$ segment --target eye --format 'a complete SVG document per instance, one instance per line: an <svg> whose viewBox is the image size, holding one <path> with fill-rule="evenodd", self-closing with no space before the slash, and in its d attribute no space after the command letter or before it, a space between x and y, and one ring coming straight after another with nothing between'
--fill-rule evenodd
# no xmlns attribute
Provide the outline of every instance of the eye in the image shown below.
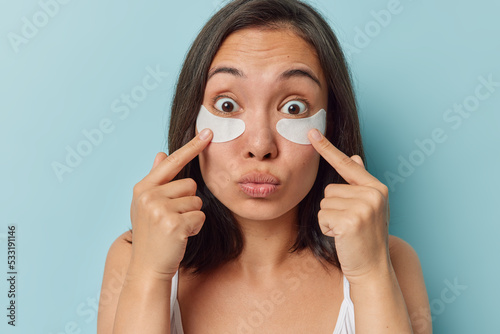
<svg viewBox="0 0 500 334"><path fill-rule="evenodd" d="M293 100L288 102L287 102L282 109L282 112L289 114L296 115L301 114L305 112L307 108L305 104L305 103L302 102L297 100Z"/></svg>
<svg viewBox="0 0 500 334"><path fill-rule="evenodd" d="M220 111L230 113L239 110L239 106L233 99L225 97L225 98L218 99L215 103L215 108Z"/></svg>

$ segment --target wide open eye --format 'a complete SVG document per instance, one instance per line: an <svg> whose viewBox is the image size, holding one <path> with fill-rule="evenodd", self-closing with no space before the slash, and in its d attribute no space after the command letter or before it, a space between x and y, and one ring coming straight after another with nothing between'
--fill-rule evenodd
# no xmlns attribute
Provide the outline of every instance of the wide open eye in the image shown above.
<svg viewBox="0 0 500 334"><path fill-rule="evenodd" d="M302 102L297 100L294 100L287 102L283 107L281 111L288 114L296 115L304 113L307 109L307 107L304 102Z"/></svg>
<svg viewBox="0 0 500 334"><path fill-rule="evenodd" d="M229 113L237 111L241 108L240 107L233 99L226 97L224 98L218 99L215 104L215 108L220 111L223 112Z"/></svg>

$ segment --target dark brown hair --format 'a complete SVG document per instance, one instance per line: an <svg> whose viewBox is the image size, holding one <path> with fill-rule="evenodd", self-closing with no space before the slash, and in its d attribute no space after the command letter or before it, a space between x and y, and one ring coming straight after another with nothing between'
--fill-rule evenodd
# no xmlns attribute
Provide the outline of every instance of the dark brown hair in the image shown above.
<svg viewBox="0 0 500 334"><path fill-rule="evenodd" d="M179 76L172 104L168 137L168 148L171 153L182 147L195 136L195 124L197 115L203 100L208 71L214 57L225 38L235 31L251 27L259 27L271 29L289 28L315 48L328 85L328 100L326 137L338 148L348 156L360 155L364 161L364 156L355 99L346 62L338 41L330 27L320 14L310 6L298 0L234 0L221 9L207 22L198 35L187 54ZM206 219L201 230L196 236L189 237L184 257L180 263L181 267L192 269L194 274L205 272L238 257L243 249L243 240L242 233L232 214L207 188L201 174L197 156L174 179L193 178L198 186L197 194L203 201L202 211L206 214ZM340 268L333 238L323 235L318 223L318 214L325 187L331 183L346 183L335 170L321 157L316 180L311 190L299 204L298 215L299 227L295 244L291 247L290 252L309 247L318 260L326 261Z"/></svg>

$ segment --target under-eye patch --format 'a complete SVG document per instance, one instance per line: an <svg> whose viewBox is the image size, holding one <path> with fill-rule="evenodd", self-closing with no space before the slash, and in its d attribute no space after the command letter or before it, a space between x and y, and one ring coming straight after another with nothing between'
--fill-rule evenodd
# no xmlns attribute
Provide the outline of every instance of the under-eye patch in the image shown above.
<svg viewBox="0 0 500 334"><path fill-rule="evenodd" d="M232 118L220 117L215 115L210 112L202 105L199 112L196 123L196 127L199 133L200 131L206 128L210 128L212 130L213 134L212 142L227 142L232 140L240 136L245 130L245 125L244 121L240 119Z"/></svg>
<svg viewBox="0 0 500 334"><path fill-rule="evenodd" d="M323 108L314 115L310 117L304 118L300 118L292 119L284 118L278 121L276 125L276 128L279 134L285 138L295 143L300 144L311 144L308 139L307 135L310 130L314 128L318 129L322 134L325 134L326 124L326 112Z"/></svg>
<svg viewBox="0 0 500 334"><path fill-rule="evenodd" d="M240 136L245 130L245 124L243 120L234 118L217 116L209 112L202 104L196 122L196 127L199 132L205 128L210 128L213 133L213 137L212 141L217 143L230 141ZM283 118L277 122L276 127L279 134L288 140L298 144L311 144L307 137L308 130L315 128L324 134L326 129L326 111L322 108L314 115L310 117L293 119L289 118Z"/></svg>

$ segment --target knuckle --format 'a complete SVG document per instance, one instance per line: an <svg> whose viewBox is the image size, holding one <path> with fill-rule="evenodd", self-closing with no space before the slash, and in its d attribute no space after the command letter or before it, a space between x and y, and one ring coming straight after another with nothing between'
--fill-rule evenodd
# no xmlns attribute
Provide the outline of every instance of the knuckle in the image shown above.
<svg viewBox="0 0 500 334"><path fill-rule="evenodd" d="M165 210L161 207L157 205L154 205L149 208L150 217L151 216L153 220L153 222L157 223L164 219L166 215L165 214Z"/></svg>
<svg viewBox="0 0 500 334"><path fill-rule="evenodd" d="M327 204L326 202L326 198L323 198L320 202L320 207L321 209L325 209Z"/></svg>
<svg viewBox="0 0 500 334"><path fill-rule="evenodd" d="M198 211L198 214L199 218L198 218L200 223L203 223L205 221L206 217L205 213L202 211Z"/></svg>
<svg viewBox="0 0 500 334"><path fill-rule="evenodd" d="M322 222L323 223L328 223L328 215L326 211L324 210L320 210L318 213L318 221Z"/></svg>
<svg viewBox="0 0 500 334"><path fill-rule="evenodd" d="M372 188L366 193L369 199L369 200L374 206L379 207L383 205L385 201L385 199L383 195L379 190Z"/></svg>
<svg viewBox="0 0 500 334"><path fill-rule="evenodd" d="M353 166L353 164L356 164L357 166L357 163L349 157L347 156L343 156L340 161L340 164L344 165L344 166L349 168Z"/></svg>
<svg viewBox="0 0 500 334"><path fill-rule="evenodd" d="M197 196L193 196L194 207L195 206L199 211L202 208L203 204L203 202L201 198Z"/></svg>
<svg viewBox="0 0 500 334"><path fill-rule="evenodd" d="M201 230L203 226L205 219L205 215L203 212L199 211L199 212L192 220L193 223L189 232L189 236L197 235Z"/></svg>
<svg viewBox="0 0 500 334"><path fill-rule="evenodd" d="M324 195L325 193L325 197L329 197L333 196L335 188L335 184L328 184L325 188Z"/></svg>
<svg viewBox="0 0 500 334"><path fill-rule="evenodd" d="M166 231L172 232L176 230L180 224L179 220L181 215L175 214L166 213L162 220L162 224L164 227Z"/></svg>
<svg viewBox="0 0 500 334"><path fill-rule="evenodd" d="M148 190L141 192L140 194L137 201L138 201L139 205L146 207L151 205L152 202L155 196L153 192L154 191Z"/></svg>
<svg viewBox="0 0 500 334"><path fill-rule="evenodd" d="M192 191L190 192L195 193L197 189L197 184L195 180L191 178L185 178L183 182L185 183L185 185L186 189Z"/></svg>
<svg viewBox="0 0 500 334"><path fill-rule="evenodd" d="M355 232L355 233L360 231L362 228L363 223L362 225L363 220L361 216L360 218L360 215L353 215L345 218L347 221L349 225L351 230Z"/></svg>
<svg viewBox="0 0 500 334"><path fill-rule="evenodd" d="M321 142L318 143L320 149L325 151L329 149L331 144L330 143L326 138L322 138Z"/></svg>
<svg viewBox="0 0 500 334"><path fill-rule="evenodd" d="M142 185L139 181L139 183L135 184L132 191L133 192L133 196L136 197L137 197L141 194L142 190Z"/></svg>
<svg viewBox="0 0 500 334"><path fill-rule="evenodd" d="M167 219L163 221L162 220L161 227L162 234L166 236L179 235L178 230L179 232L179 227L183 225L179 223L179 219L172 217L171 219Z"/></svg>
<svg viewBox="0 0 500 334"><path fill-rule="evenodd" d="M190 151L198 151L200 147L201 143L199 140L191 140L186 144L186 148Z"/></svg>
<svg viewBox="0 0 500 334"><path fill-rule="evenodd" d="M178 157L177 156L176 152L174 152L166 158L169 164L173 165L175 167L180 167L181 165L181 163Z"/></svg>
<svg viewBox="0 0 500 334"><path fill-rule="evenodd" d="M362 232L363 228L363 225L360 220L354 219L352 224L351 226L351 230L354 234L358 234Z"/></svg>
<svg viewBox="0 0 500 334"><path fill-rule="evenodd" d="M372 205L371 204L364 201L361 201L357 207L358 209L359 216L356 217L358 218L353 220L354 224L360 224L364 221L365 221L371 217L372 217L374 210Z"/></svg>
<svg viewBox="0 0 500 334"><path fill-rule="evenodd" d="M195 180L192 178L186 178L187 183L188 181L189 186L195 189L197 188L197 184Z"/></svg>

